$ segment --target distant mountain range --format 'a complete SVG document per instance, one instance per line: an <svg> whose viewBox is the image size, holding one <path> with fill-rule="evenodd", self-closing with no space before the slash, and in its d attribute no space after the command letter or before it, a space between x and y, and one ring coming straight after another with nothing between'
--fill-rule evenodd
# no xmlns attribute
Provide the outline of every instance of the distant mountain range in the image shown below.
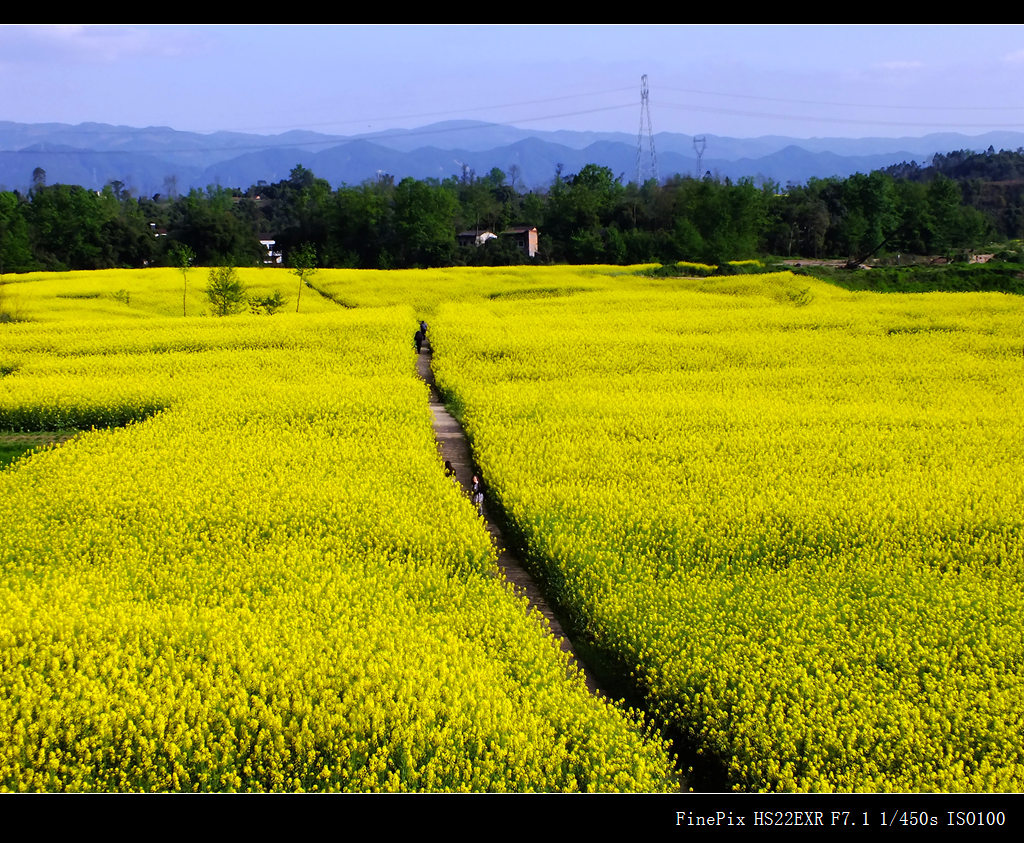
<svg viewBox="0 0 1024 843"><path fill-rule="evenodd" d="M97 190L112 181L119 181L137 196L187 192L190 188L217 185L245 189L262 181L271 183L285 179L298 163L335 186L357 184L383 173L420 179L460 176L466 168L482 176L496 166L509 175L516 172L518 189L535 189L549 186L558 168L570 175L589 163L607 166L625 182L637 179L637 137L625 133L565 131L543 132L472 121L447 121L412 130L394 130L371 135L343 136L297 131L271 136L226 132L203 134L177 131L166 127L135 128L102 124L23 124L0 121L0 190L28 190L36 167L46 170L47 183L77 184ZM915 138L824 138L802 139L774 136L743 139L707 135L700 170L719 177L771 179L782 185L879 169L907 160L927 165L935 153L958 150L1013 149L1024 147L1024 132L992 132L977 136L944 133ZM661 133L654 136L659 177L698 173L693 135Z"/></svg>

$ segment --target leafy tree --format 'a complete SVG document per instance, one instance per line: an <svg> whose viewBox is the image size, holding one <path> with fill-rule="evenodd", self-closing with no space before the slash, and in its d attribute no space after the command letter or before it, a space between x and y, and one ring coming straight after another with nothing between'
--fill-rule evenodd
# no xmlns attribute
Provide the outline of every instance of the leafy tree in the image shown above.
<svg viewBox="0 0 1024 843"><path fill-rule="evenodd" d="M458 186L458 193L462 208L460 213L461 221L459 227L480 231L485 229L493 230L501 214L502 206L494 195L492 187L486 180L479 179L464 183Z"/></svg>
<svg viewBox="0 0 1024 843"><path fill-rule="evenodd" d="M565 258L574 261L592 262L605 259L603 244L606 229L610 224L625 190L610 168L587 163L576 175L564 180L558 172L549 194L548 214L545 219L545 230L555 241L555 259Z"/></svg>
<svg viewBox="0 0 1024 843"><path fill-rule="evenodd" d="M941 254L948 254L962 243L963 235L961 209L961 191L956 182L940 174L927 186L927 205L929 213L934 222L935 240L931 250Z"/></svg>
<svg viewBox="0 0 1024 843"><path fill-rule="evenodd" d="M109 267L140 267L149 265L157 256L158 245L138 201L123 189L120 198L116 197L113 189L108 186L102 192L100 198L102 258L103 265Z"/></svg>
<svg viewBox="0 0 1024 843"><path fill-rule="evenodd" d="M183 316L187 316L187 278L189 270L193 266L195 259L195 253L187 244L179 243L171 247L169 254L172 264L180 270L183 276Z"/></svg>
<svg viewBox="0 0 1024 843"><path fill-rule="evenodd" d="M105 256L104 222L110 211L96 193L76 185L55 184L41 187L32 191L29 217L36 257L47 271L63 271L70 269L93 269L110 268ZM117 214L115 202L112 213Z"/></svg>
<svg viewBox="0 0 1024 843"><path fill-rule="evenodd" d="M8 192L0 192L0 276L5 272L22 272L34 270L37 266L33 257L28 222L26 218L27 206L16 194Z"/></svg>
<svg viewBox="0 0 1024 843"><path fill-rule="evenodd" d="M240 312L246 307L247 301L246 291L234 267L220 267L210 269L208 284L205 293L215 316L225 316Z"/></svg>
<svg viewBox="0 0 1024 843"><path fill-rule="evenodd" d="M394 212L396 235L396 248L401 253L405 266L437 266L450 265L455 251L455 217L458 207L458 199L452 191L434 180L420 181L407 177L396 186L394 196Z"/></svg>
<svg viewBox="0 0 1024 843"><path fill-rule="evenodd" d="M317 177L308 169L299 164L290 171L289 178L262 188L261 194L268 202L268 212L267 229L273 232L278 244L286 253L302 243L312 243L321 255L327 254L331 199L331 188L327 181Z"/></svg>
<svg viewBox="0 0 1024 843"><path fill-rule="evenodd" d="M329 242L335 265L364 268L386 268L385 255L395 244L393 203L394 183L389 179L366 180L359 186L339 189L328 211L330 223Z"/></svg>
<svg viewBox="0 0 1024 843"><path fill-rule="evenodd" d="M130 196L130 191L126 186L123 181L115 179L110 181L104 186L104 191L109 191L119 201L127 200Z"/></svg>
<svg viewBox="0 0 1024 843"><path fill-rule="evenodd" d="M892 244L895 251L919 254L928 254L933 250L935 241L935 220L928 205L926 185L920 182L900 179L896 181L896 201L897 213L901 221L901 227Z"/></svg>
<svg viewBox="0 0 1024 843"><path fill-rule="evenodd" d="M258 232L234 210L235 203L231 190L210 186L207 191L193 190L175 202L173 208L170 234L174 240L185 243L192 248L200 265L253 265L259 262L265 253L258 239Z"/></svg>
<svg viewBox="0 0 1024 843"><path fill-rule="evenodd" d="M289 255L289 262L291 266L291 270L299 279L296 313L299 312L302 288L309 284L309 278L316 273L317 261L316 249L313 245L307 242L292 251Z"/></svg>
<svg viewBox="0 0 1024 843"><path fill-rule="evenodd" d="M891 236L896 233L899 223L896 211L896 197L893 179L880 171L876 171L867 175L856 173L849 177L843 185L842 198L846 213L839 225L840 248L854 260L861 260L883 247Z"/></svg>

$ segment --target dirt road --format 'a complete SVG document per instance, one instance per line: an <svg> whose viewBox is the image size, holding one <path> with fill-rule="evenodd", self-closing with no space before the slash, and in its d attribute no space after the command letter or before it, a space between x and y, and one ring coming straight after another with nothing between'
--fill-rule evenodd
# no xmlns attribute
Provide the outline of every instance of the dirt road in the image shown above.
<svg viewBox="0 0 1024 843"><path fill-rule="evenodd" d="M456 472L456 478L468 496L471 486L475 465L465 433L459 423L446 409L436 388L431 367L432 349L427 341L417 359L417 372L430 388L430 407L433 415L435 436L441 447L442 459L450 461ZM579 659L560 622L535 581L523 565L520 559L507 549L505 538L484 504L484 518L492 540L498 552L498 563L506 578L514 585L517 592L526 596L531 606L536 608L548 621L551 629L562 649L568 653L583 673L589 690L593 693L604 693L591 673Z"/></svg>

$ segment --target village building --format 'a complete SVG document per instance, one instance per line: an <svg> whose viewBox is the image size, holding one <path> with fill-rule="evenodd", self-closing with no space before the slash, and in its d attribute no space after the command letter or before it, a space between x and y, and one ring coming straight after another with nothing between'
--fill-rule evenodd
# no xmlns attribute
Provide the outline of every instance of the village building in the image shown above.
<svg viewBox="0 0 1024 843"><path fill-rule="evenodd" d="M520 250L528 257L533 258L538 253L538 229L534 226L513 226L501 232L500 236L512 238ZM455 236L460 246L479 246L492 239L497 239L499 235L487 230L471 230L460 232Z"/></svg>
<svg viewBox="0 0 1024 843"><path fill-rule="evenodd" d="M282 251L276 248L276 241L270 234L260 234L260 243L265 248L267 253L263 260L263 265L282 265L283 261L283 255Z"/></svg>
<svg viewBox="0 0 1024 843"><path fill-rule="evenodd" d="M457 241L459 246L479 246L491 239L497 239L497 235L490 231L483 231L476 230L460 232L456 235Z"/></svg>
<svg viewBox="0 0 1024 843"><path fill-rule="evenodd" d="M534 226L513 226L502 232L502 236L513 237L520 250L530 258L534 257L538 251L538 229Z"/></svg>

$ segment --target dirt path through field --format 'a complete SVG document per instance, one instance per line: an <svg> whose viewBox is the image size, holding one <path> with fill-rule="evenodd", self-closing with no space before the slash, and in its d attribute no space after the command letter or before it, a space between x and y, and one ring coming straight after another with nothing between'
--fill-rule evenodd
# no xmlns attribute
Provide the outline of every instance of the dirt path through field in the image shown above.
<svg viewBox="0 0 1024 843"><path fill-rule="evenodd" d="M431 366L432 352L429 343L425 343L417 361L417 372L430 388L430 407L433 415L435 436L441 447L443 459L450 461L455 470L457 479L468 496L471 486L475 463L463 429L456 419L447 411L437 391ZM498 551L498 562L505 576L515 587L517 592L525 594L530 604L544 615L562 649L568 653L583 672L588 689L593 693L605 693L592 674L581 661L536 582L523 566L521 560L507 549L502 532L488 512L485 503L484 518L493 543Z"/></svg>
<svg viewBox="0 0 1024 843"><path fill-rule="evenodd" d="M22 432L0 431L0 470L4 468L30 451L51 444L61 444L78 435L81 431L75 430L44 432Z"/></svg>

